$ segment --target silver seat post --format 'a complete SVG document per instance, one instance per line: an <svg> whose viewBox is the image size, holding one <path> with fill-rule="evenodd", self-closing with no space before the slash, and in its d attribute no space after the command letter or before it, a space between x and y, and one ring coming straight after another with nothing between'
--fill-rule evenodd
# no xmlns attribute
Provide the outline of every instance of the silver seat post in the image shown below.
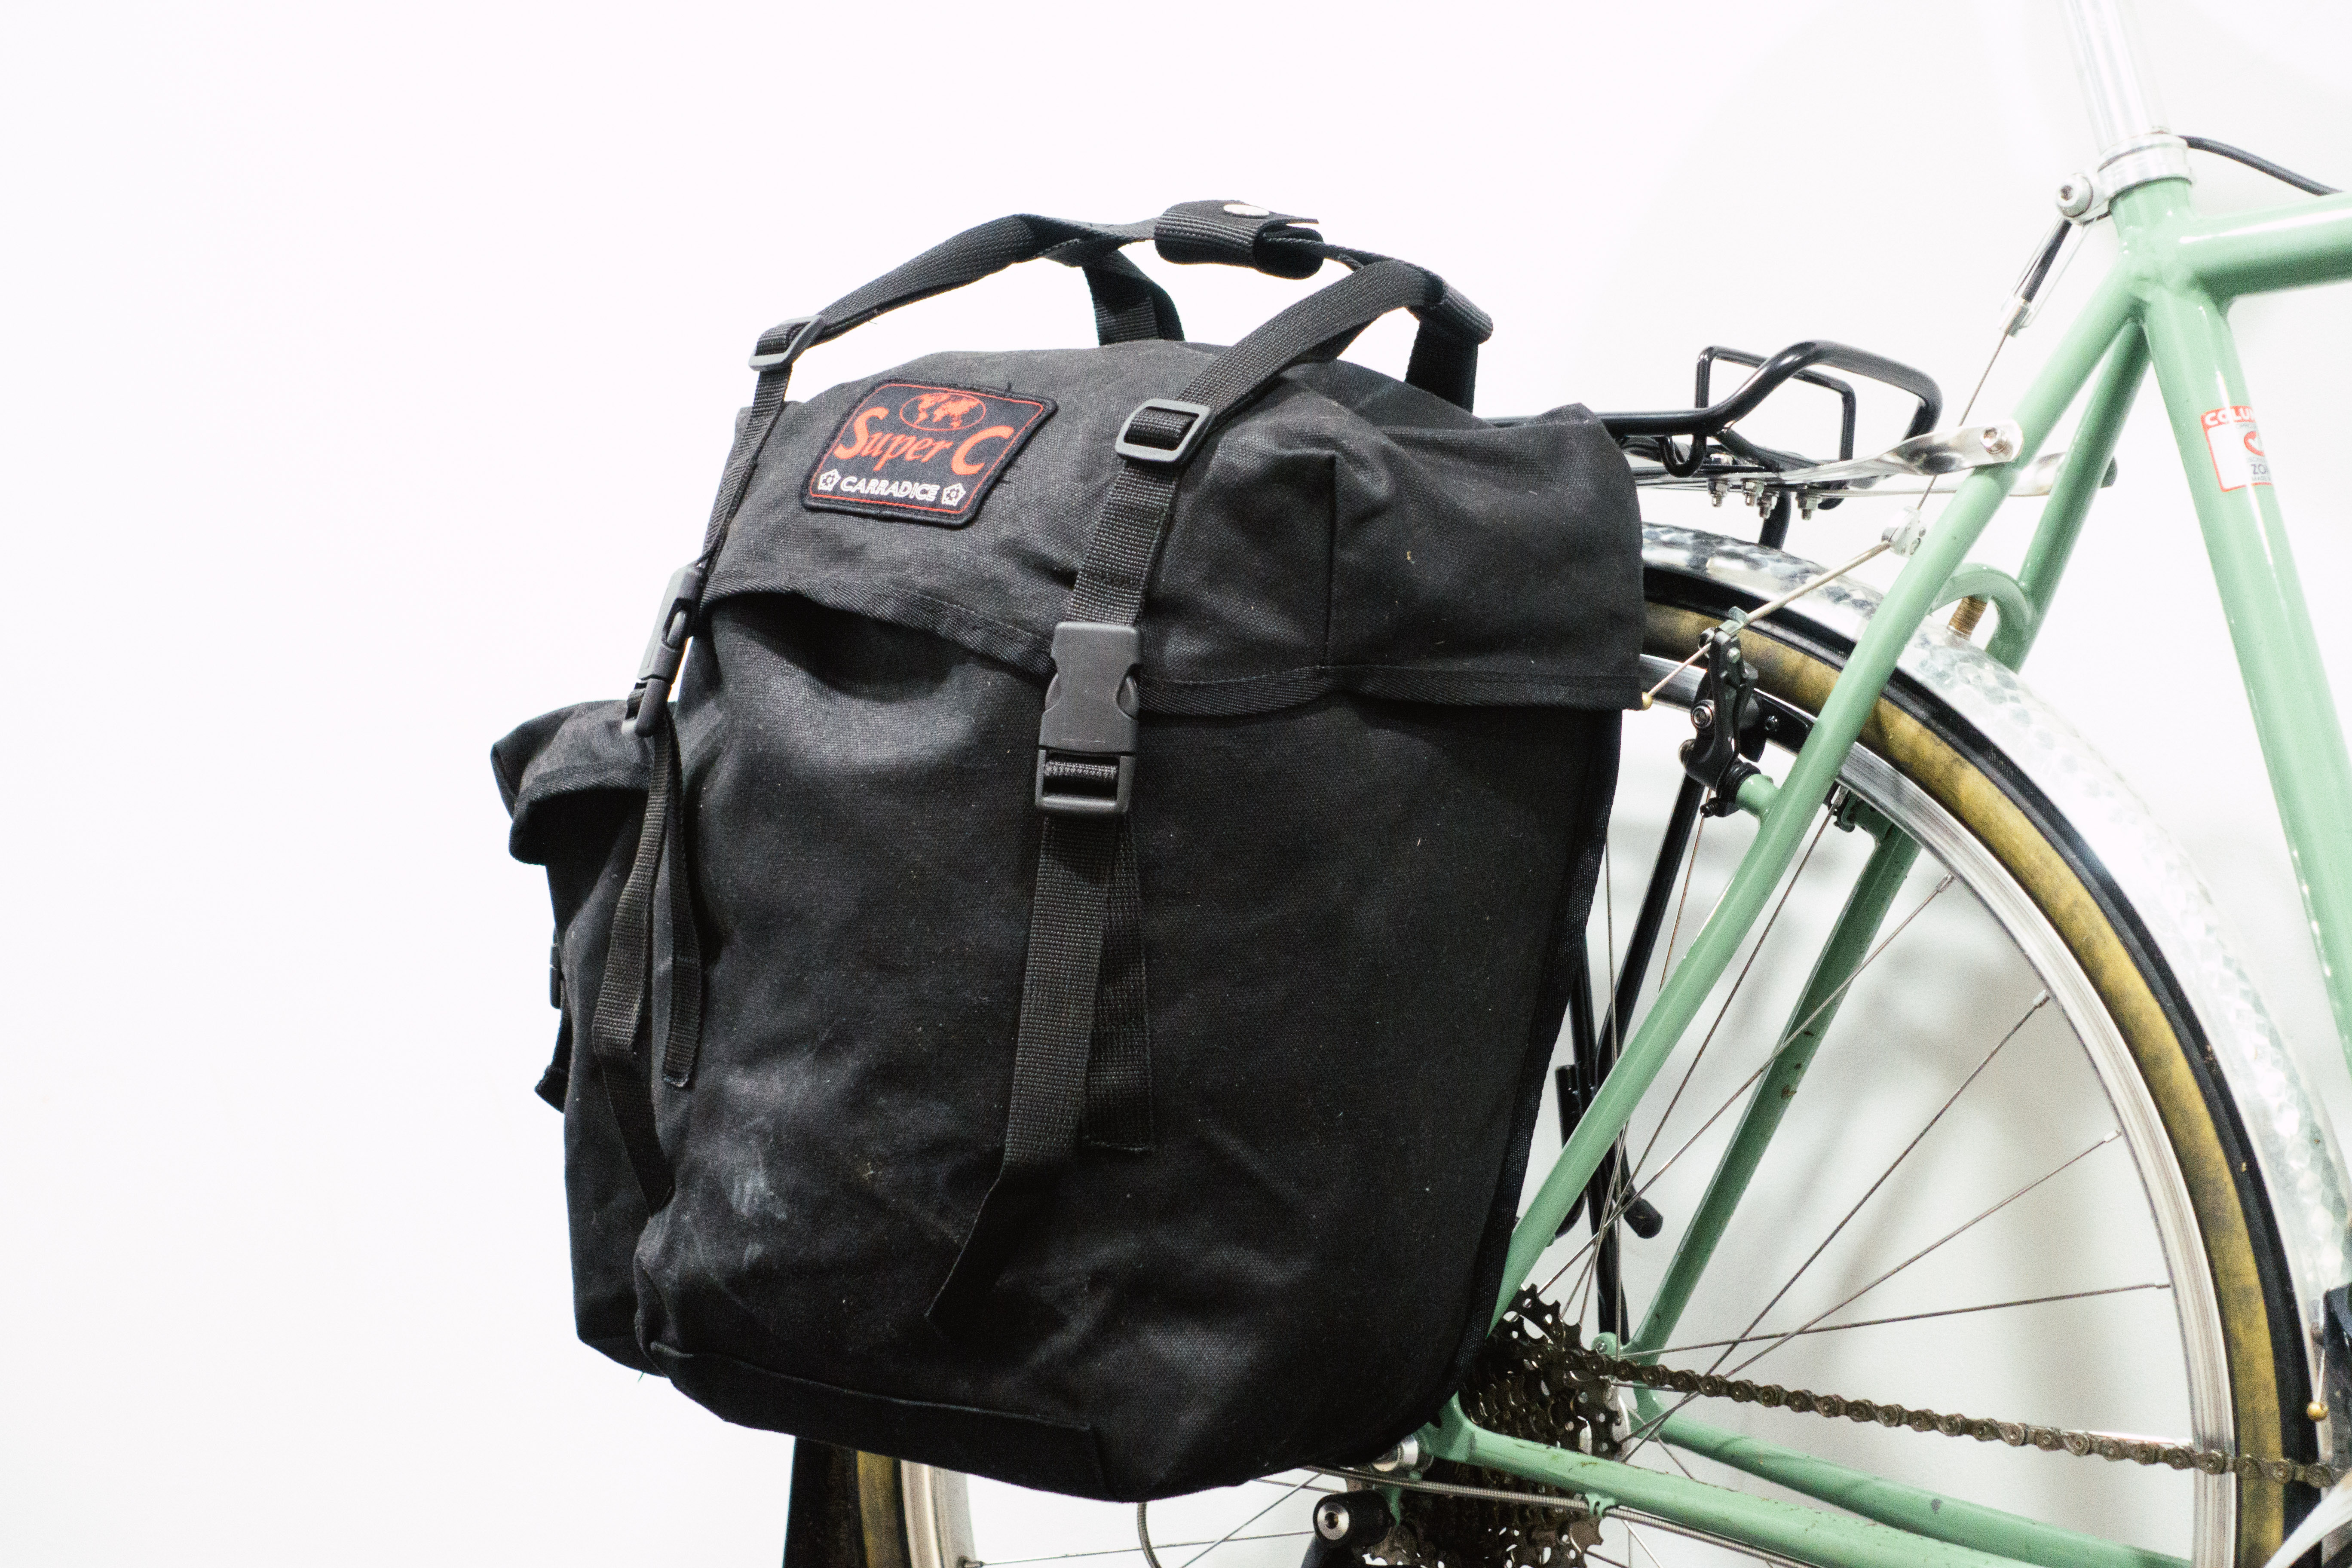
<svg viewBox="0 0 2352 1568"><path fill-rule="evenodd" d="M2092 180L2097 209L2119 193L2160 178L2190 179L2187 144L2172 132L2143 65L2128 0L2065 0L2064 7L2078 73L2100 158Z"/></svg>

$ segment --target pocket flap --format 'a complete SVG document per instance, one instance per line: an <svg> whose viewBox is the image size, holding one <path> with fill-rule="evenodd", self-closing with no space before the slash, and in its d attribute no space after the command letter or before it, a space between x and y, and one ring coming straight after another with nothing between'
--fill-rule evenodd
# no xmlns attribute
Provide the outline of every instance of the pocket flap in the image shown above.
<svg viewBox="0 0 2352 1568"><path fill-rule="evenodd" d="M562 840L580 807L609 813L613 793L641 798L649 790L651 742L624 726L624 703L616 700L574 705L527 721L493 745L491 758L501 795L510 814L509 851L520 861L544 865L562 852Z"/></svg>

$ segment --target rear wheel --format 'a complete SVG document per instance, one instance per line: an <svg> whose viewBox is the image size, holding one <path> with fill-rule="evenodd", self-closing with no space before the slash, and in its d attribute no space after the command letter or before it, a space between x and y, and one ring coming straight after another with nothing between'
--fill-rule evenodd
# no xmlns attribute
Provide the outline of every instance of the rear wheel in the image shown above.
<svg viewBox="0 0 2352 1568"><path fill-rule="evenodd" d="M2318 1459L2301 1329L2260 1169L2173 971L2091 852L2029 777L1925 687L1900 677L1885 697L1806 852L1628 1128L1620 1185L1595 1191L1530 1281L1586 1344L1612 1331L1673 1367L1886 1405L2295 1461ZM1751 1493L1853 1510L2015 1559L2065 1563L2261 1563L2313 1495L2300 1483L2082 1457L1730 1401L1660 1396L1589 1427L1584 1440L1643 1467ZM1606 1056L1619 987L1646 998L1698 927L1751 834L1745 817L1702 818L1677 849L1674 826L1694 682L1685 679L1647 713L1630 715L1604 888L1592 914L1585 1061ZM1002 1568L1070 1558L1117 1568L1143 1563L1137 1511L866 1458L859 1568ZM1305 1550L1314 1492L1358 1484L1305 1471L1150 1508L1147 1527L1163 1568L1287 1568ZM1405 1560L1540 1563L1567 1552L1560 1510L1406 1497L1418 1535L1391 1542ZM1772 720L1766 771L1780 775L1849 650L1816 625L1783 616L1743 635ZM1743 595L1652 554L1646 648L1661 675ZM1608 1512L1593 1556L1622 1564L1754 1561L1687 1519ZM1643 983L1626 987L1645 889L1666 886ZM1639 1192L1645 1236L1592 1220ZM1559 1047L1573 1116L1579 1025ZM1842 932L1852 977L1823 997ZM1451 1477L1526 1489L1504 1477Z"/></svg>

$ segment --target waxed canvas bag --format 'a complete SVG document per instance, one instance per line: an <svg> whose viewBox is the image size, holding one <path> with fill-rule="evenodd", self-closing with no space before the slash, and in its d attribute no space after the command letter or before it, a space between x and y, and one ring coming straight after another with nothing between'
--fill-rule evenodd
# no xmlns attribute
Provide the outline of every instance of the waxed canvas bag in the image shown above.
<svg viewBox="0 0 2352 1568"><path fill-rule="evenodd" d="M1133 1500L1378 1452L1435 1413L1486 1331L1616 773L1618 711L1636 700L1641 595L1635 491L1616 447L1581 406L1501 423L1468 412L1485 315L1429 271L1327 243L1301 220L1233 203L1190 203L1140 226L1013 217L969 231L825 310L768 334L702 552L670 584L634 691L526 722L493 750L517 858L546 867L555 906L559 1049L541 1090L563 1110L579 1334L734 1421L1068 1492ZM1040 256L1082 268L1094 290L1100 347L940 353L788 402L793 361L883 310ZM1227 349L1186 342L1169 297L1120 254L1146 240L1167 260L1345 273ZM1335 360L1365 324L1400 308L1422 322L1404 381Z"/></svg>

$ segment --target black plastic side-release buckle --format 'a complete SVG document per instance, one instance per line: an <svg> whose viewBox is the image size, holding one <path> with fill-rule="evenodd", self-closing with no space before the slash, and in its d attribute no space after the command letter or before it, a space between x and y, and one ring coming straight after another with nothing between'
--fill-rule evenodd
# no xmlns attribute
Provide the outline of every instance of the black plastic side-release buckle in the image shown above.
<svg viewBox="0 0 2352 1568"><path fill-rule="evenodd" d="M1065 621L1055 626L1051 652L1055 668L1040 724L1034 799L1037 810L1055 815L1103 816L1126 814L1129 805L1139 730L1136 715L1139 705L1135 673L1139 665L1139 633L1134 625Z"/></svg>
<svg viewBox="0 0 2352 1568"><path fill-rule="evenodd" d="M1177 464L1188 457L1206 426L1212 410L1206 405L1168 398L1151 398L1139 405L1123 423L1113 445L1117 455L1138 461L1158 464Z"/></svg>
<svg viewBox="0 0 2352 1568"><path fill-rule="evenodd" d="M679 568L671 575L663 595L661 608L646 645L625 710L625 719L636 735L646 736L654 732L683 660L694 617L698 609L703 584L703 572L698 560Z"/></svg>

